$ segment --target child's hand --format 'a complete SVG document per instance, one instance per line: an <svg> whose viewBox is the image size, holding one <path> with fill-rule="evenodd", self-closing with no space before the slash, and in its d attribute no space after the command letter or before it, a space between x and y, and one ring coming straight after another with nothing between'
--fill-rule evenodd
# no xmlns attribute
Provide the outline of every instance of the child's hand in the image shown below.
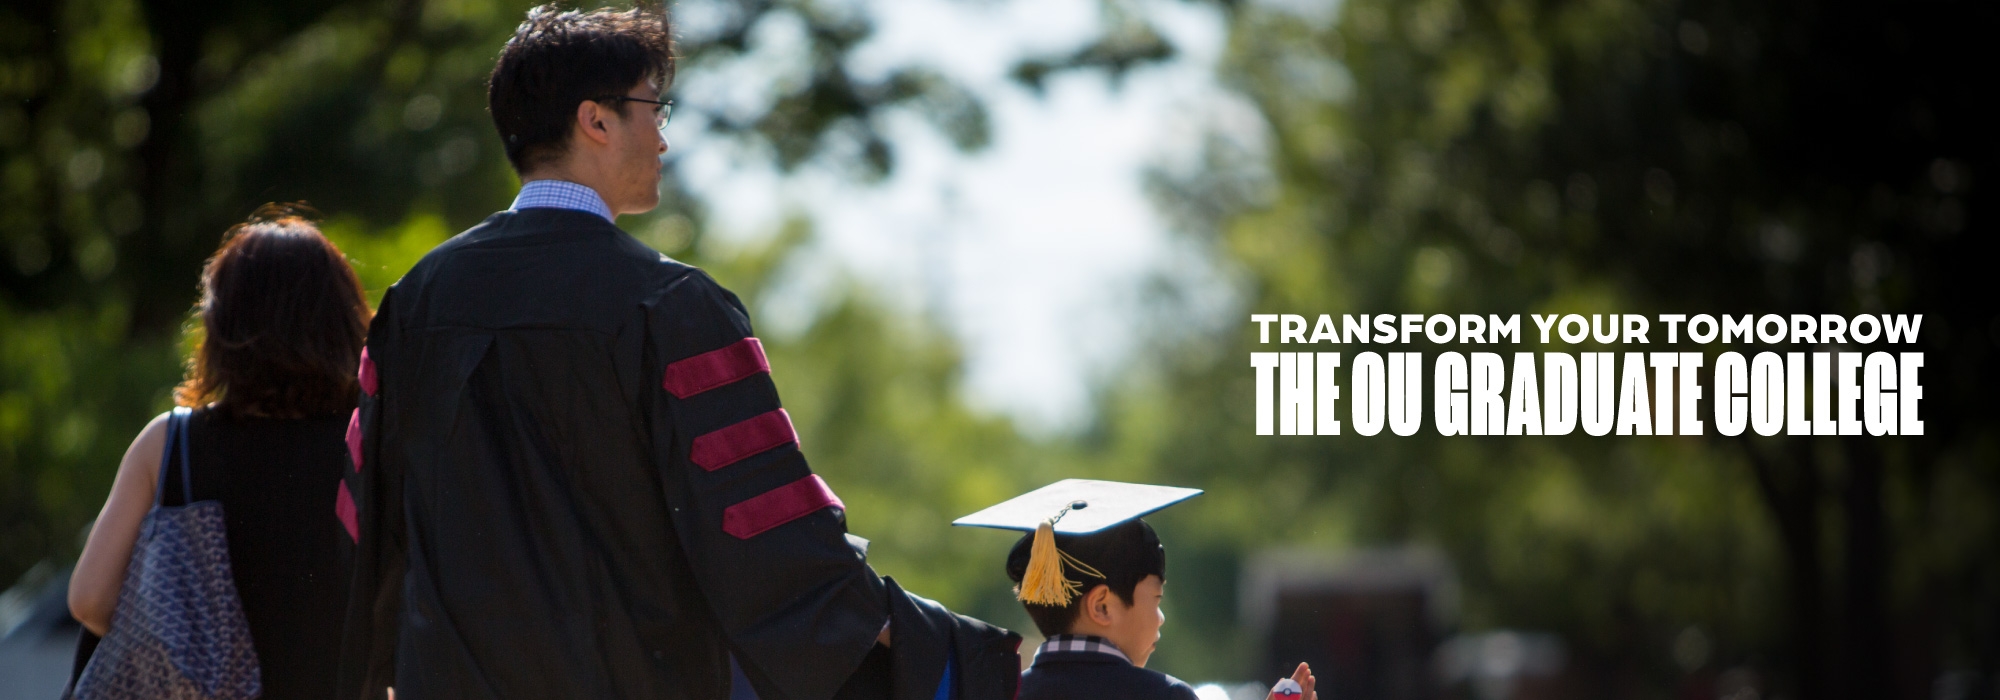
<svg viewBox="0 0 2000 700"><path fill-rule="evenodd" d="M1317 700L1316 691L1316 679L1311 673L1309 665L1302 662L1290 678L1280 680L1271 692L1267 700Z"/></svg>

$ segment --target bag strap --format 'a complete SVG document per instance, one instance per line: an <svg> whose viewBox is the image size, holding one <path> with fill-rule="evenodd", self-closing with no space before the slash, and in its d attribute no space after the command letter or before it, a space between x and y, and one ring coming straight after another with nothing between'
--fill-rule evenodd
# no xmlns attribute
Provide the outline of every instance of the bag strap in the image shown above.
<svg viewBox="0 0 2000 700"><path fill-rule="evenodd" d="M183 506L192 503L191 461L189 456L191 439L190 435L191 409L184 407L177 407L176 416L179 420L179 438L178 449L180 460L181 482L183 493Z"/></svg>
<svg viewBox="0 0 2000 700"><path fill-rule="evenodd" d="M184 407L176 407L169 413L167 443L162 449L161 466L155 496L155 508L162 505L165 486L176 454L180 457L180 472L183 495L183 506L192 501L192 493L190 475L188 470L189 452L187 435L191 409Z"/></svg>

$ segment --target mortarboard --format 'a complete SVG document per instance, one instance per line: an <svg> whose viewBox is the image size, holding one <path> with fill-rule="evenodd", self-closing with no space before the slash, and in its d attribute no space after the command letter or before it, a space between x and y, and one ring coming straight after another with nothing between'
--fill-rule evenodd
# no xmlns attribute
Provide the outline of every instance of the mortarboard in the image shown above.
<svg viewBox="0 0 2000 700"><path fill-rule="evenodd" d="M1094 568L1057 548L1055 534L1088 535L1128 522L1201 494L1199 489L1083 479L1065 479L955 520L952 525L1033 532L1031 556L1017 596L1026 603L1049 606L1067 606L1081 586L1063 574L1064 563L1092 577L1103 578Z"/></svg>

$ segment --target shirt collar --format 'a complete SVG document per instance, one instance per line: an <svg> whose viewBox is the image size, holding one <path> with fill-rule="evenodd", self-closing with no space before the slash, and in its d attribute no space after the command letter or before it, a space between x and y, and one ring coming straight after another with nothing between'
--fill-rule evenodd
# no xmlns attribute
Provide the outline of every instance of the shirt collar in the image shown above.
<svg viewBox="0 0 2000 700"><path fill-rule="evenodd" d="M556 208L582 211L598 215L607 221L615 223L615 217L598 192L588 186L561 180L542 179L525 183L510 208L516 211L529 208Z"/></svg>
<svg viewBox="0 0 2000 700"><path fill-rule="evenodd" d="M1059 634L1048 638L1037 650L1037 655L1048 652L1081 652L1107 654L1130 663L1130 659L1116 646L1107 639L1092 635Z"/></svg>

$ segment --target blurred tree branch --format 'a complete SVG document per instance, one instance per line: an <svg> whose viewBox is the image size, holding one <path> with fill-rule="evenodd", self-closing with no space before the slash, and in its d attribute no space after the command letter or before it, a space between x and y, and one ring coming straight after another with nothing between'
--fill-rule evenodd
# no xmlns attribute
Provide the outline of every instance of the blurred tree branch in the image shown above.
<svg viewBox="0 0 2000 700"><path fill-rule="evenodd" d="M1137 68L1166 61L1177 55L1174 47L1144 18L1142 13L1121 0L1100 0L1100 13L1105 17L1106 29L1093 41L1070 52L1025 59L1011 69L1012 78L1038 95L1043 94L1048 79L1058 74L1081 70L1101 70L1117 85L1128 72Z"/></svg>

